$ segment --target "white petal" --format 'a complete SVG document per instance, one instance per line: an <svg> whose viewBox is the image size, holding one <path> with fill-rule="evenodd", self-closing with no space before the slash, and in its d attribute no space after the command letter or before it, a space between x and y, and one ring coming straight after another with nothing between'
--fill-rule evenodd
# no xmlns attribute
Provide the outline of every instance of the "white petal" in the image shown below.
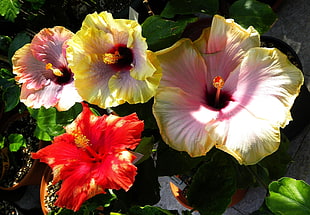
<svg viewBox="0 0 310 215"><path fill-rule="evenodd" d="M191 95L177 88L163 88L155 95L155 102L153 107L153 111L161 132L164 141L173 148L180 151L186 151L192 156L204 156L214 145L214 143L209 141L208 134L205 129L206 123L215 119L218 113L219 112L210 110Z"/></svg>
<svg viewBox="0 0 310 215"><path fill-rule="evenodd" d="M237 159L240 164L251 165L257 163L263 158L269 155L277 150L280 143L280 130L278 126L267 120L257 118L245 109L237 104L232 102L228 107L222 110L217 121L207 125L206 128L207 132L211 134L210 139L216 143L216 147L230 154Z"/></svg>
<svg viewBox="0 0 310 215"><path fill-rule="evenodd" d="M246 55L241 65L231 75L226 82L223 90L230 90L232 94L232 99L238 102L246 109L257 118L270 121L274 126L285 127L291 119L290 110L303 82L303 77L302 73L299 69L289 62L286 56L276 49L258 48L252 48Z"/></svg>

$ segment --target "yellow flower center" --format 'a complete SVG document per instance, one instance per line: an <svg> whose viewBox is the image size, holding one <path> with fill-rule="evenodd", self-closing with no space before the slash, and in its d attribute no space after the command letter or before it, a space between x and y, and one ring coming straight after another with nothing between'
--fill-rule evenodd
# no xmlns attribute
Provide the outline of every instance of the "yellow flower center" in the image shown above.
<svg viewBox="0 0 310 215"><path fill-rule="evenodd" d="M89 146L89 141L85 135L79 134L75 134L75 136L74 134L75 138L74 140L76 145L81 148L87 148L85 147Z"/></svg>
<svg viewBox="0 0 310 215"><path fill-rule="evenodd" d="M52 67L54 66L50 63L47 63L45 67L47 71L48 70L52 70L53 74L59 77L62 77L64 75L59 69L55 68Z"/></svg>
<svg viewBox="0 0 310 215"><path fill-rule="evenodd" d="M124 58L120 55L119 51L115 51L114 53L105 53L103 57L103 60L105 64L114 64L118 63L118 60Z"/></svg>
<svg viewBox="0 0 310 215"><path fill-rule="evenodd" d="M218 106L219 104L220 96L220 92L223 87L225 83L224 79L220 76L216 76L213 80L213 86L217 89L215 99L215 106Z"/></svg>

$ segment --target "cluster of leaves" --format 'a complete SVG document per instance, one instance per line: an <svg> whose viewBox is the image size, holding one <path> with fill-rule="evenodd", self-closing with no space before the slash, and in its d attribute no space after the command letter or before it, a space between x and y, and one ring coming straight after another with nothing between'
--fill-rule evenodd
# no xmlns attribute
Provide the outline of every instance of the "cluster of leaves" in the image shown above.
<svg viewBox="0 0 310 215"><path fill-rule="evenodd" d="M169 0L160 15L151 16L144 21L142 25L143 29L143 36L147 38L147 42L151 50L156 51L170 46L183 36L187 36L191 38L196 32L200 35L201 30L209 24L205 19L202 24L198 19L205 18L211 20L212 16L219 13L234 19L238 23L245 28L252 26L261 34L269 30L271 26L276 20L277 16L276 15L268 4L255 0L243 0L231 1L207 0L203 1L199 0ZM186 28L190 27L189 23L193 23L191 30Z"/></svg>
<svg viewBox="0 0 310 215"><path fill-rule="evenodd" d="M21 2L20 4L19 0L1 0L0 3L0 15L5 17L5 19L10 20L8 21L14 22L16 18L20 12L21 8ZM31 9L36 10L40 9L40 8L45 2L45 0L26 0L26 2L30 3L31 7Z"/></svg>
<svg viewBox="0 0 310 215"><path fill-rule="evenodd" d="M0 118L3 123L1 124L0 129L1 133L0 134L0 149L6 148L7 146L10 152L16 152L23 147L26 147L26 141L25 137L21 134L17 133L6 134L7 124L3 122L18 117L18 115L21 115L25 108L24 106L20 104L19 98L20 94L20 87L16 83L13 76L11 69L11 64L10 60L15 51L19 48L26 43L30 41L30 37L24 34L19 34L13 39L4 35L0 35L0 51L1 55L0 82L0 98L1 96L0 105L1 109Z"/></svg>

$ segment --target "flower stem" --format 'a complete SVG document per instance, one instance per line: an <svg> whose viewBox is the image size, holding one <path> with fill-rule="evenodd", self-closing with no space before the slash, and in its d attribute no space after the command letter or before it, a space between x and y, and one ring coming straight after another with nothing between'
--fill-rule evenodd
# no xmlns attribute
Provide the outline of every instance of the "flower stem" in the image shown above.
<svg viewBox="0 0 310 215"><path fill-rule="evenodd" d="M143 3L148 11L148 14L152 16L155 15L151 8L149 3L148 0L143 0Z"/></svg>
<svg viewBox="0 0 310 215"><path fill-rule="evenodd" d="M259 184L267 190L268 190L268 184L266 184L262 178L254 171L253 171L251 167L247 166L245 166L246 168L251 174L252 175L255 177Z"/></svg>

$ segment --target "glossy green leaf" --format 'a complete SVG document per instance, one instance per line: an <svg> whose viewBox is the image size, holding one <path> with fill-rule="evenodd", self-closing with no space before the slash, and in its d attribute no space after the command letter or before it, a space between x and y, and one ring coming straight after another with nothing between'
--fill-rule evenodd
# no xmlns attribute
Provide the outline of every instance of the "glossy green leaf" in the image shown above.
<svg viewBox="0 0 310 215"><path fill-rule="evenodd" d="M119 190L115 191L115 193L119 199L119 203L125 205L126 210L133 205L153 205L157 203L160 199L160 192L159 187L160 185L158 181L158 176L156 173L156 169L154 165L154 162L151 158L137 165L138 171L137 169L138 174L136 175L134 184L127 192L123 190Z"/></svg>
<svg viewBox="0 0 310 215"><path fill-rule="evenodd" d="M165 19L159 16L151 16L146 19L142 25L142 29L143 36L147 38L146 41L148 45L150 50L155 51L165 48L166 48L174 44L181 36L183 32L187 25L188 24L193 22L197 20L197 18L189 17L183 18L176 20L177 21Z"/></svg>
<svg viewBox="0 0 310 215"><path fill-rule="evenodd" d="M268 4L263 3L256 0L239 0L232 4L229 10L230 14L230 17L234 19L235 21L236 22L245 28L249 28L247 27L252 26L261 34L262 34L269 30L272 24L276 21L277 17L276 15Z"/></svg>
<svg viewBox="0 0 310 215"><path fill-rule="evenodd" d="M1 0L0 3L0 15L5 17L5 19L10 20L8 21L14 22L15 19L19 13L20 9L20 5L18 0Z"/></svg>
<svg viewBox="0 0 310 215"><path fill-rule="evenodd" d="M20 88L16 83L14 79L14 76L12 72L6 69L2 68L1 70L0 68L0 89L2 102L4 103L4 112L7 112L11 110L19 104L20 98Z"/></svg>
<svg viewBox="0 0 310 215"><path fill-rule="evenodd" d="M25 0L29 2L30 2L33 9L36 10L40 9L44 4L45 2L45 0Z"/></svg>
<svg viewBox="0 0 310 215"><path fill-rule="evenodd" d="M0 136L0 149L3 149L5 145L5 137L1 135Z"/></svg>
<svg viewBox="0 0 310 215"><path fill-rule="evenodd" d="M184 174L190 171L194 168L204 160L207 158L204 156L192 158L188 153L175 150L171 148L166 144L160 140L159 145L157 152L157 158L156 163L157 171L159 176L171 176L180 174Z"/></svg>
<svg viewBox="0 0 310 215"><path fill-rule="evenodd" d="M189 15L198 13L202 13L206 14L213 15L218 11L219 5L219 1L217 0L203 0L205 1L197 0L169 0L167 4L163 11L162 10L161 16L167 18L172 18L176 16L177 15Z"/></svg>
<svg viewBox="0 0 310 215"><path fill-rule="evenodd" d="M193 208L198 210L200 214L217 215L223 214L229 204L230 204L232 195L236 192L236 178L235 169L233 164L232 159L229 155L221 151L217 151L214 155L211 160L205 163L199 167L197 171L194 175L187 194L187 198L188 202Z"/></svg>
<svg viewBox="0 0 310 215"><path fill-rule="evenodd" d="M287 171L287 168L290 161L291 163L291 158L289 154L288 153L289 144L290 142L286 136L282 133L281 134L281 142L278 150L274 153L264 158L260 163L260 165L261 165L267 169L269 174L270 179L275 180L280 178L284 176L284 175Z"/></svg>
<svg viewBox="0 0 310 215"><path fill-rule="evenodd" d="M99 206L106 207L110 206L111 202L117 198L116 195L109 190L108 189L106 194L99 194L84 202L80 209L76 212L75 212L72 210L61 208L57 211L55 211L49 212L49 215L85 215L98 214L102 214L102 211Z"/></svg>
<svg viewBox="0 0 310 215"><path fill-rule="evenodd" d="M43 131L50 135L51 137L59 135L65 132L64 131L63 125L57 123L56 119L57 117L57 112L56 108L51 108L47 109L43 107L39 108L41 109L32 109L30 108L28 109L32 117L36 119L37 121L37 126Z"/></svg>
<svg viewBox="0 0 310 215"><path fill-rule="evenodd" d="M43 130L39 128L41 127L36 126L36 128L34 132L34 136L40 140L47 141L52 141L53 138L48 133L44 131L41 131Z"/></svg>
<svg viewBox="0 0 310 215"><path fill-rule="evenodd" d="M13 40L9 37L4 35L0 35L0 51L4 52L5 54L8 50L9 46L12 41Z"/></svg>
<svg viewBox="0 0 310 215"><path fill-rule="evenodd" d="M150 206L146 205L148 206L141 207L137 206L133 206L133 207L129 209L129 211L128 215L175 215L170 212L170 211L160 208L161 207Z"/></svg>
<svg viewBox="0 0 310 215"><path fill-rule="evenodd" d="M22 147L26 147L26 140L23 136L22 134L10 134L8 137L9 146L9 150L12 152L16 152L17 151Z"/></svg>
<svg viewBox="0 0 310 215"><path fill-rule="evenodd" d="M70 123L80 114L82 110L82 106L81 103L76 103L76 104L69 109L70 110L64 111L56 111L56 122L59 124L65 125Z"/></svg>
<svg viewBox="0 0 310 215"><path fill-rule="evenodd" d="M305 182L301 180L296 180L292 178L284 177L276 181L272 182L269 186L269 192L270 196L266 198L266 204L271 211L275 214L288 215L310 215L310 186Z"/></svg>
<svg viewBox="0 0 310 215"><path fill-rule="evenodd" d="M25 45L25 44L30 43L31 39L29 35L27 33L23 32L19 33L18 33L13 40L9 47L8 54L8 58L11 59L15 52L17 50Z"/></svg>
<svg viewBox="0 0 310 215"><path fill-rule="evenodd" d="M39 139L43 138L42 140L48 141L50 139L46 136L49 135L51 140L54 136L57 136L65 132L64 127L66 125L72 122L82 110L82 107L80 103L77 103L67 111L59 111L58 112L56 108L49 108L47 109L43 107L36 109L28 108L29 111L32 117L36 119L38 128L36 130L36 135Z"/></svg>
<svg viewBox="0 0 310 215"><path fill-rule="evenodd" d="M153 136L151 137L143 137L141 141L135 150L135 152L142 154L144 156L135 164L137 164L141 163L149 158L153 152L154 142L154 138Z"/></svg>
<svg viewBox="0 0 310 215"><path fill-rule="evenodd" d="M157 124L152 112L153 99L152 99L145 103L131 104L126 103L112 108L112 110L116 112L119 116L126 116L132 113L137 113L139 119L144 121L144 126L145 130L150 129L157 129Z"/></svg>
<svg viewBox="0 0 310 215"><path fill-rule="evenodd" d="M4 111L7 112L11 110L17 106L19 104L20 100L20 89L17 85L13 85L9 87L3 92L3 100L5 104L5 108Z"/></svg>

